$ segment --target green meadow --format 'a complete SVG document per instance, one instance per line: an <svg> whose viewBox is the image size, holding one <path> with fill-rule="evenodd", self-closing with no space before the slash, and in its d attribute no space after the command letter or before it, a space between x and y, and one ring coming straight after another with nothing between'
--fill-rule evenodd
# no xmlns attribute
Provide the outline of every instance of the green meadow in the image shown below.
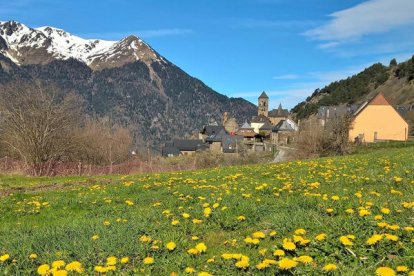
<svg viewBox="0 0 414 276"><path fill-rule="evenodd" d="M41 274L46 275L133 275L231 275L250 274L319 275L323 274L344 275L408 275L414 268L414 146L370 150L347 156L280 163L218 168L195 171L155 174L115 175L100 177L74 177L34 178L18 176L0 176L0 273L11 275Z"/></svg>

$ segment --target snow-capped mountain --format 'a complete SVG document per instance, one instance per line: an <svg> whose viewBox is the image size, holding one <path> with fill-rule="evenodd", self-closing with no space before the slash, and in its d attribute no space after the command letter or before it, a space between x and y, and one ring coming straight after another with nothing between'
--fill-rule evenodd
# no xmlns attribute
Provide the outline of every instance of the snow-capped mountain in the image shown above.
<svg viewBox="0 0 414 276"><path fill-rule="evenodd" d="M240 98L229 98L215 91L162 57L142 40L134 36L129 36L119 41L84 39L52 27L31 28L15 21L0 22L0 92L3 84L17 86L22 82L50 84L58 88L60 94L71 93L78 94L84 101L84 110L87 115L93 117L111 118L115 123L126 126L133 132L137 147L150 142L154 145L159 145L173 138L180 138L199 129L211 119L221 121L222 114L226 111L242 122L257 112L256 106Z"/></svg>
<svg viewBox="0 0 414 276"><path fill-rule="evenodd" d="M93 69L100 69L114 67L118 67L130 62L140 60L147 64L149 64L155 61L162 62L166 61L159 55L147 44L142 40L134 36L129 36L119 41L110 41L95 39L84 39L59 29L51 27L47 27L31 28L21 23L14 21L8 21L6 22L0 22L0 52L11 59L15 63L20 65L31 64L44 64L56 59L65 60L73 58L85 63Z"/></svg>

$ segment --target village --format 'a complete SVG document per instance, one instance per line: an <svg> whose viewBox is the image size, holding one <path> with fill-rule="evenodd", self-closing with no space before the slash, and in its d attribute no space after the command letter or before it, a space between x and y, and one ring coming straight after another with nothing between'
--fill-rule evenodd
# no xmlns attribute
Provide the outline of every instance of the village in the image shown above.
<svg viewBox="0 0 414 276"><path fill-rule="evenodd" d="M310 131L315 127L327 127L332 119L350 115L352 122L349 132L349 141L355 143L371 143L383 141L408 141L410 127L404 116L413 112L414 106L393 106L381 92L377 94L369 100L360 105L338 106L321 106L313 119L317 122L317 126L309 126L309 122L295 121L291 113L280 104L277 109L269 110L269 98L264 90L258 98L258 114L240 125L227 111L223 115L222 122L218 123L214 121L205 126L200 130L198 139L176 139L166 144L162 151L162 157L173 157L183 155L189 155L199 151L209 150L214 153L222 153L229 156L238 154L242 149L248 152L275 152L281 147L292 147L299 131Z"/></svg>

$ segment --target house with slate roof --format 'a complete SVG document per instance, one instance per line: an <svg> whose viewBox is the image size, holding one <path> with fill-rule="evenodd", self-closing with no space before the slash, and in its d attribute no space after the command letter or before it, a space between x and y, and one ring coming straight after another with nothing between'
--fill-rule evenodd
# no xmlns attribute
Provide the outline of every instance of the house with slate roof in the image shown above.
<svg viewBox="0 0 414 276"><path fill-rule="evenodd" d="M280 145L286 145L291 143L294 139L295 135L298 130L298 126L293 120L289 119L286 119L279 121L272 129L271 139L273 144Z"/></svg>
<svg viewBox="0 0 414 276"><path fill-rule="evenodd" d="M232 135L228 134L224 129L219 132L220 133L210 135L210 136L206 138L206 141L209 145L210 150L213 152L220 153L218 152L227 153L236 153L237 150L237 146L238 142L243 140L243 136L237 135Z"/></svg>
<svg viewBox="0 0 414 276"><path fill-rule="evenodd" d="M195 153L195 152L204 150L208 149L208 145L205 144L202 140L182 139L174 139L171 143L167 143L163 149L162 150L162 156L167 157L171 157L181 155L190 155Z"/></svg>

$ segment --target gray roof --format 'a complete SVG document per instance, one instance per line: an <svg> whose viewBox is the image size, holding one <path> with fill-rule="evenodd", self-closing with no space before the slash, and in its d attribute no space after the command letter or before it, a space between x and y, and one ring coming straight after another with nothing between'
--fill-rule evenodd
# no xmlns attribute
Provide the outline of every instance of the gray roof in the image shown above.
<svg viewBox="0 0 414 276"><path fill-rule="evenodd" d="M259 130L272 130L273 125L268 121L266 121L263 126L260 127Z"/></svg>
<svg viewBox="0 0 414 276"><path fill-rule="evenodd" d="M361 105L352 105L348 106L322 106L318 108L317 118L321 119L327 119L342 116L346 114L353 114L359 109Z"/></svg>
<svg viewBox="0 0 414 276"><path fill-rule="evenodd" d="M261 114L262 115L252 117L251 122L252 123L264 123L270 121L269 118L268 118L265 116Z"/></svg>
<svg viewBox="0 0 414 276"><path fill-rule="evenodd" d="M243 136L235 135L228 135L223 137L222 144L223 152L226 153L232 153L236 152L236 145L238 141L243 140Z"/></svg>
<svg viewBox="0 0 414 276"><path fill-rule="evenodd" d="M281 120L272 128L272 132L285 131L295 131L295 129L285 120Z"/></svg>
<svg viewBox="0 0 414 276"><path fill-rule="evenodd" d="M269 111L268 116L271 117L288 117L289 115L289 111L287 109L283 109L281 103L280 103L278 108L276 109L272 109L274 110Z"/></svg>
<svg viewBox="0 0 414 276"><path fill-rule="evenodd" d="M215 133L211 135L206 138L206 142L221 142L226 135L228 135L223 128L222 130L221 130L217 133Z"/></svg>
<svg viewBox="0 0 414 276"><path fill-rule="evenodd" d="M167 146L162 149L162 156L166 156L166 157L171 155L175 156L179 156L180 155L180 151L177 147Z"/></svg>
<svg viewBox="0 0 414 276"><path fill-rule="evenodd" d="M206 136L211 136L211 135L219 133L220 131L225 129L223 125L206 125L201 132L203 134L208 135Z"/></svg>
<svg viewBox="0 0 414 276"><path fill-rule="evenodd" d="M238 129L253 129L247 122L246 120L245 123Z"/></svg>
<svg viewBox="0 0 414 276"><path fill-rule="evenodd" d="M205 149L207 148L207 145L204 144L202 140L192 140L190 139L186 140L180 139L176 139L178 140L173 140L173 147L175 147L179 149L181 151L193 151Z"/></svg>
<svg viewBox="0 0 414 276"><path fill-rule="evenodd" d="M259 99L262 98L264 98L268 99L269 98L265 92L264 90L259 97Z"/></svg>

